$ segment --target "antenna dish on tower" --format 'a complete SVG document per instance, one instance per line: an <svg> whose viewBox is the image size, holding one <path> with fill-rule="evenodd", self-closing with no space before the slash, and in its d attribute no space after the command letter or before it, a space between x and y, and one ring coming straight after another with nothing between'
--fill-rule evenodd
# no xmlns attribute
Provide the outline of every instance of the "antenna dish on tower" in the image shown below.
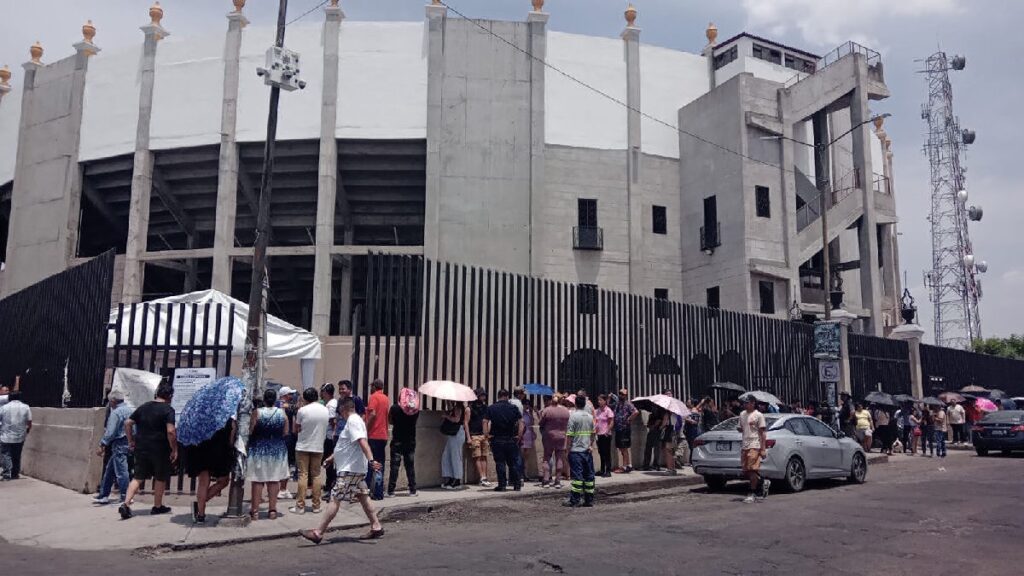
<svg viewBox="0 0 1024 576"><path fill-rule="evenodd" d="M958 71L964 70L966 63L966 58L961 55L955 55L950 62L950 66L953 70Z"/></svg>

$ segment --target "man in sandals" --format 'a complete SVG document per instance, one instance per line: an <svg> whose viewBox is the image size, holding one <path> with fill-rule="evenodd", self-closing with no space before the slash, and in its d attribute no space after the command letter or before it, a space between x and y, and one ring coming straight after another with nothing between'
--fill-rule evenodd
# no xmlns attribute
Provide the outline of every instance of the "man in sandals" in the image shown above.
<svg viewBox="0 0 1024 576"><path fill-rule="evenodd" d="M324 461L324 466L335 465L337 472L337 479L325 514L318 528L309 530L300 530L299 535L316 544L320 543L330 524L337 514L342 502L358 501L370 522L370 531L361 539L376 539L384 536L384 530L370 502L370 494L366 481L368 466L377 471L381 469L382 463L375 461L367 439L367 429L363 419L355 412L355 404L351 397L339 401L340 419L345 422L343 431L339 434L333 455Z"/></svg>

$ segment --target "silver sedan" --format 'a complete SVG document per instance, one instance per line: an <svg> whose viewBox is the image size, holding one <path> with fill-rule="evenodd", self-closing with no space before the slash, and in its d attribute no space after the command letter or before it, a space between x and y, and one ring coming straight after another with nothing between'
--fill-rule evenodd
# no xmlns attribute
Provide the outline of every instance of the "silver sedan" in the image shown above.
<svg viewBox="0 0 1024 576"><path fill-rule="evenodd" d="M767 429L767 451L760 470L762 476L774 480L781 480L790 491L797 492L803 489L806 480L813 479L844 477L855 483L864 483L867 473L867 459L861 445L814 418L795 414L765 414ZM703 476L709 490L720 490L731 479L743 479L740 457L741 435L738 429L739 419L734 417L726 420L695 440L692 461L694 471Z"/></svg>

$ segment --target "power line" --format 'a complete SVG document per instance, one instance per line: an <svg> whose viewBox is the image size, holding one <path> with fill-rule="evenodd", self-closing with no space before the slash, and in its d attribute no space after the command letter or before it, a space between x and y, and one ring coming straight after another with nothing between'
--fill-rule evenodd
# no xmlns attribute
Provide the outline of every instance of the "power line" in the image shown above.
<svg viewBox="0 0 1024 576"><path fill-rule="evenodd" d="M287 25L290 25L307 16L328 3L329 0L323 0L317 5L298 16L287 22Z"/></svg>
<svg viewBox="0 0 1024 576"><path fill-rule="evenodd" d="M795 175L795 170L787 169L782 166L750 156L738 151L717 143L699 135L689 132L631 106L627 102L607 93L538 57L511 41L499 35L476 20L470 18L443 0L439 3L461 18L471 23L483 31L515 49L569 80L628 110L632 111L649 120L723 151Z"/></svg>

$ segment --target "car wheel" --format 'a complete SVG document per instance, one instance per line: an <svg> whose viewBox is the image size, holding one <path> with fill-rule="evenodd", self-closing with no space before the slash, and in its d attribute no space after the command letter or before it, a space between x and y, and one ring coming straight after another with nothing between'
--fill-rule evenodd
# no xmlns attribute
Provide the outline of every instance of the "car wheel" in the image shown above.
<svg viewBox="0 0 1024 576"><path fill-rule="evenodd" d="M859 452L854 455L850 474L848 480L853 483L860 484L865 482L867 471L867 464L865 456Z"/></svg>
<svg viewBox="0 0 1024 576"><path fill-rule="evenodd" d="M977 449L976 447L976 452L978 456L984 457L988 455L988 451L987 449L978 447Z"/></svg>
<svg viewBox="0 0 1024 576"><path fill-rule="evenodd" d="M727 479L723 477L719 476L709 476L704 476L705 483L709 492L716 492L721 491L725 487L727 483Z"/></svg>
<svg viewBox="0 0 1024 576"><path fill-rule="evenodd" d="M784 479L786 487L792 492L799 492L803 489L806 478L806 470L803 461L799 458L794 456L787 462Z"/></svg>

